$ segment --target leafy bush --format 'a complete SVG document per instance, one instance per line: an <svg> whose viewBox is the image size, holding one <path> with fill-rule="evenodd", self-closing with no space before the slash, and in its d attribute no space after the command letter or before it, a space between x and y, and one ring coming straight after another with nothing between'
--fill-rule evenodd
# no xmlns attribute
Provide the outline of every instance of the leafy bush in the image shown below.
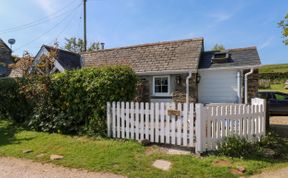
<svg viewBox="0 0 288 178"><path fill-rule="evenodd" d="M253 154L257 154L259 151L259 147L256 142L250 141L247 138L234 135L233 136L227 137L226 137L222 143L217 146L219 146L218 151L219 154L222 155L233 157L247 157L251 156L252 152Z"/></svg>
<svg viewBox="0 0 288 178"><path fill-rule="evenodd" d="M69 134L79 134L102 135L106 134L106 103L109 101L132 101L135 95L137 79L135 74L130 68L122 66L109 66L111 67L90 68L67 72L54 75L50 81L42 79L38 85L46 86L44 90L40 90L42 94L34 94L34 98L37 98L36 103L37 107L34 109L32 119L28 122L29 127L39 131L58 132ZM51 81L51 85L46 85Z"/></svg>
<svg viewBox="0 0 288 178"><path fill-rule="evenodd" d="M234 135L226 138L224 140L222 143L218 144L218 149L217 153L221 155L243 158L257 158L255 157L262 158L266 157L271 158L279 158L282 156L287 155L288 151L288 147L284 140L280 137L273 133L269 132L266 136L262 136L259 140L248 140L247 138Z"/></svg>
<svg viewBox="0 0 288 178"><path fill-rule="evenodd" d="M288 78L288 72L279 72L277 73L260 73L259 76L260 79L264 79L277 80L287 80Z"/></svg>
<svg viewBox="0 0 288 178"><path fill-rule="evenodd" d="M259 82L259 89L270 89L271 87L270 80L264 79L260 79Z"/></svg>
<svg viewBox="0 0 288 178"><path fill-rule="evenodd" d="M5 118L10 118L18 122L24 122L25 119L30 115L32 106L31 105L25 98L25 96L20 92L21 86L19 83L20 79L16 79L6 78L0 80L0 117ZM24 82L23 80L20 82Z"/></svg>

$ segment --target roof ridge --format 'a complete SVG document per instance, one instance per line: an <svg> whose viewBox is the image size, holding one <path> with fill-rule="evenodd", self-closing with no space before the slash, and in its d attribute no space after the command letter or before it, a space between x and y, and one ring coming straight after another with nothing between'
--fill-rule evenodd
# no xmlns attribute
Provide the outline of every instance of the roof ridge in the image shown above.
<svg viewBox="0 0 288 178"><path fill-rule="evenodd" d="M218 51L208 50L210 51L204 51L204 53L219 52L224 52L235 51L239 51L253 49L257 49L257 47L255 46L251 46L247 47L235 48L230 48Z"/></svg>
<svg viewBox="0 0 288 178"><path fill-rule="evenodd" d="M79 55L81 54L70 51L59 48L57 48L57 50L68 53L75 55ZM55 47L47 45L43 45L43 47L54 48L55 48Z"/></svg>
<svg viewBox="0 0 288 178"><path fill-rule="evenodd" d="M162 45L178 43L185 42L199 41L203 41L205 39L202 37L197 37L199 38L194 38L178 40L169 41L165 41L150 43L146 43L134 45L126 46L122 47L118 47L106 49L100 50L89 52L82 52L81 54L93 53L107 51L121 49L126 49L133 48L144 47L151 46Z"/></svg>

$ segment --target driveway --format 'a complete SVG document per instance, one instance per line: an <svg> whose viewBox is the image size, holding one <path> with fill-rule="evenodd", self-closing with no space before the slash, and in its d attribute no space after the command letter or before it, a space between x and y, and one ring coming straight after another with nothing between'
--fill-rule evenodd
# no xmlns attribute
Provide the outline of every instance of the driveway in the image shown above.
<svg viewBox="0 0 288 178"><path fill-rule="evenodd" d="M47 164L37 163L30 160L19 159L13 158L4 158L0 157L0 178L123 178L123 176L118 175L110 173L89 172L84 170L66 168L52 165L53 164Z"/></svg>
<svg viewBox="0 0 288 178"><path fill-rule="evenodd" d="M281 136L284 137L288 137L288 116L273 116L271 117L270 118L270 125L271 129L277 133Z"/></svg>

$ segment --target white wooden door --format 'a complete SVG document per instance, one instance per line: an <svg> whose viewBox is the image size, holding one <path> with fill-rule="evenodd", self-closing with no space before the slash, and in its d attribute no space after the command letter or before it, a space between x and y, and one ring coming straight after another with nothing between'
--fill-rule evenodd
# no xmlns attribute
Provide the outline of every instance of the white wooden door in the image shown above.
<svg viewBox="0 0 288 178"><path fill-rule="evenodd" d="M208 71L199 71L199 73L201 77L200 82L198 86L198 98L200 103L237 103L238 101L238 97L237 93L238 89L237 82L237 71L228 71L224 70L210 71L206 70Z"/></svg>

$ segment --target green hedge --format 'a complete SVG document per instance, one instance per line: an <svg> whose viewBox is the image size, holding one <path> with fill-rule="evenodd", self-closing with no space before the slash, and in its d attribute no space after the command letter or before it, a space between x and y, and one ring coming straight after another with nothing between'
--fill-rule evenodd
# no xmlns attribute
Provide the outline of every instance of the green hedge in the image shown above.
<svg viewBox="0 0 288 178"><path fill-rule="evenodd" d="M288 72L285 72L281 73L260 73L259 76L260 79L264 79L277 80L288 80Z"/></svg>
<svg viewBox="0 0 288 178"><path fill-rule="evenodd" d="M38 131L57 132L68 134L77 134L104 135L106 132L106 103L109 101L130 101L134 99L136 90L137 77L131 68L123 66L109 66L111 67L89 68L61 73L49 77L35 78L31 79L27 82L22 82L25 96L33 107L31 114L27 114L26 122L29 127Z"/></svg>
<svg viewBox="0 0 288 178"><path fill-rule="evenodd" d="M25 81L20 81L19 79L3 78L1 79L0 80L0 118L4 118L8 119L9 118L14 120L20 123L24 122L31 112L32 107L28 101L26 99L24 94L21 94L20 89L20 83L22 83Z"/></svg>

